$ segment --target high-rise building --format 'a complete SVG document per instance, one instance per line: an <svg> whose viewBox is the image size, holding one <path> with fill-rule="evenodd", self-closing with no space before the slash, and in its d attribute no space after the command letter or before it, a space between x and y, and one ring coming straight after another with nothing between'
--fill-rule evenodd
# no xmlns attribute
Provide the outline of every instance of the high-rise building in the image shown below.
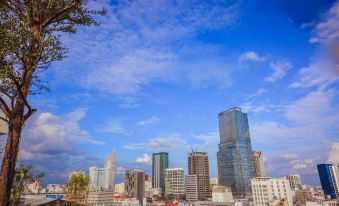
<svg viewBox="0 0 339 206"><path fill-rule="evenodd" d="M254 206L265 206L269 205L271 201L278 200L285 200L287 201L289 206L293 206L293 195L291 190L289 181L287 179L283 178L258 177L256 178L251 179L251 183L253 195Z"/></svg>
<svg viewBox="0 0 339 206"><path fill-rule="evenodd" d="M210 183L209 172L209 167L208 154L205 152L191 152L193 153L189 153L188 162L188 174L191 175L195 175L197 176L198 186L198 196L199 200L206 200L210 197L211 197Z"/></svg>
<svg viewBox="0 0 339 206"><path fill-rule="evenodd" d="M234 107L218 114L219 122L220 139L219 150L217 153L218 173L219 185L231 187L233 195L237 198L240 197L251 197L251 185L250 181L254 176L254 166L251 143L247 114L242 112L240 108Z"/></svg>
<svg viewBox="0 0 339 206"><path fill-rule="evenodd" d="M253 151L254 168L255 176L256 177L264 177L265 175L264 169L264 165L263 156L261 151Z"/></svg>
<svg viewBox="0 0 339 206"><path fill-rule="evenodd" d="M318 164L317 167L320 180L322 188L323 188L325 196L326 195L330 195L332 199L335 199L339 197L339 167L338 165L326 164Z"/></svg>
<svg viewBox="0 0 339 206"><path fill-rule="evenodd" d="M115 157L115 153L113 152L106 158L104 168L92 167L89 168L89 174L90 178L91 188L96 191L114 191L115 180L116 166Z"/></svg>
<svg viewBox="0 0 339 206"><path fill-rule="evenodd" d="M185 192L185 188L184 169L182 168L168 168L166 169L165 184L165 190L167 195L172 195L176 198L181 198L184 196Z"/></svg>
<svg viewBox="0 0 339 206"><path fill-rule="evenodd" d="M186 175L185 180L185 190L186 200L189 201L195 201L199 200L198 189L198 180L197 175Z"/></svg>
<svg viewBox="0 0 339 206"><path fill-rule="evenodd" d="M152 158L152 187L155 188L160 188L162 189L162 193L165 193L165 171L168 167L168 153L164 152L159 152L161 153L153 153Z"/></svg>
<svg viewBox="0 0 339 206"><path fill-rule="evenodd" d="M129 197L133 197L139 200L140 205L143 205L143 201L145 194L145 172L142 170L126 170L125 172L124 183L124 187L125 195Z"/></svg>
<svg viewBox="0 0 339 206"><path fill-rule="evenodd" d="M291 189L294 190L298 190L302 188L301 182L300 175L288 175L287 174L286 179L289 180Z"/></svg>

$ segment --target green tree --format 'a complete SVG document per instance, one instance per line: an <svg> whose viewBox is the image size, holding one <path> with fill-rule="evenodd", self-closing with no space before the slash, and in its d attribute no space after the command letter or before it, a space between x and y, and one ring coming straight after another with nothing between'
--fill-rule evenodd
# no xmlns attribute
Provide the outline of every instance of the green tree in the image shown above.
<svg viewBox="0 0 339 206"><path fill-rule="evenodd" d="M89 176L87 176L81 173L77 173L72 175L67 183L66 182L65 193L66 199L73 202L84 203L88 195L90 187L90 180Z"/></svg>
<svg viewBox="0 0 339 206"><path fill-rule="evenodd" d="M29 165L25 165L21 164L20 166L16 168L14 178L11 191L10 204L11 206L15 206L19 204L20 196L22 195L28 184L38 181L39 182L41 182L41 179L44 175L44 173L40 173L36 175L34 173L34 169L33 167Z"/></svg>
<svg viewBox="0 0 339 206"><path fill-rule="evenodd" d="M77 26L82 25L86 26L97 25L97 22L92 18L96 15L105 15L106 9L98 10L88 9L88 0L0 0L0 7L0 108L6 116L0 118L8 123L8 132L3 161L1 166L0 177L0 206L4 206L9 204L10 193L13 180L15 173L15 169L22 129L29 117L37 111L30 103L28 97L48 89L45 83L39 79L39 74L48 68L51 63L55 61L62 60L65 55L67 50L63 46L60 40L61 33L75 33Z"/></svg>

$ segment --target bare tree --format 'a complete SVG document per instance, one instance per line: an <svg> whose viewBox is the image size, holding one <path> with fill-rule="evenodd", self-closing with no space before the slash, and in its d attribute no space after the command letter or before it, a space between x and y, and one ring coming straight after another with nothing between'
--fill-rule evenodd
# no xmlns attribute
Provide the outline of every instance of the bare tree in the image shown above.
<svg viewBox="0 0 339 206"><path fill-rule="evenodd" d="M77 26L82 25L87 26L99 24L93 19L93 15L104 15L106 12L105 8L99 11L88 8L88 0L0 0L0 7L0 108L6 116L0 118L4 121L8 123L8 131L7 138L1 170L0 181L0 206L4 206L9 204L10 193L14 175L22 129L26 122L38 109L31 106L28 97L48 89L47 85L39 79L39 73L47 69L52 62L62 60L65 55L67 50L62 45L60 38L61 33L75 33Z"/></svg>

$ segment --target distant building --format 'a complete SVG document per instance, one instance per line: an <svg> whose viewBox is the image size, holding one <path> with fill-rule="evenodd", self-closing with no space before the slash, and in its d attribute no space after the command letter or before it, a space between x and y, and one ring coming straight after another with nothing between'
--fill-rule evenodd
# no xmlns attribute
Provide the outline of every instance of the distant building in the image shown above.
<svg viewBox="0 0 339 206"><path fill-rule="evenodd" d="M196 175L198 183L197 188L198 186L198 196L199 200L206 200L211 197L210 181L209 174L209 167L208 154L204 152L191 152L193 153L189 153L188 160L188 174L191 175Z"/></svg>
<svg viewBox="0 0 339 206"><path fill-rule="evenodd" d="M91 186L92 190L97 191L113 191L114 193L115 178L116 168L115 153L113 152L106 158L104 168L92 167L89 168L89 173Z"/></svg>
<svg viewBox="0 0 339 206"><path fill-rule="evenodd" d="M286 179L289 180L290 184L292 190L298 190L302 188L301 182L300 175L288 175L287 174Z"/></svg>
<svg viewBox="0 0 339 206"><path fill-rule="evenodd" d="M220 139L219 150L217 153L218 173L219 185L231 187L233 195L237 198L251 197L251 179L255 176L254 171L254 165L251 142L248 121L247 114L242 112L240 108L234 107L218 114L219 122Z"/></svg>
<svg viewBox="0 0 339 206"><path fill-rule="evenodd" d="M142 170L127 170L125 171L124 184L124 190L125 196L137 198L135 199L139 200L140 205L143 205L143 200L145 196L145 172Z"/></svg>
<svg viewBox="0 0 339 206"><path fill-rule="evenodd" d="M37 181L33 182L27 185L25 191L26 194L36 194L41 193L42 189L43 189L42 186L41 182Z"/></svg>
<svg viewBox="0 0 339 206"><path fill-rule="evenodd" d="M165 171L168 167L168 153L166 152L162 152L158 153L153 153L152 156L152 187L155 188L161 188L163 194L165 191Z"/></svg>
<svg viewBox="0 0 339 206"><path fill-rule="evenodd" d="M320 180L325 195L330 195L332 199L337 199L339 195L339 167L338 165L326 164L318 164L317 167Z"/></svg>
<svg viewBox="0 0 339 206"><path fill-rule="evenodd" d="M264 169L264 165L263 156L261 151L253 151L254 168L255 176L256 177L264 177L265 175Z"/></svg>
<svg viewBox="0 0 339 206"><path fill-rule="evenodd" d="M73 175L82 174L80 175L85 175L85 172L81 170L77 171L71 171L69 174L69 181Z"/></svg>
<svg viewBox="0 0 339 206"><path fill-rule="evenodd" d="M210 187L212 190L214 186L218 186L218 178L210 178Z"/></svg>
<svg viewBox="0 0 339 206"><path fill-rule="evenodd" d="M123 196L124 194L124 183L118 183L120 184L115 184L114 191L114 196Z"/></svg>
<svg viewBox="0 0 339 206"><path fill-rule="evenodd" d="M46 192L49 193L63 193L65 188L65 186L64 185L56 184L48 184L46 188Z"/></svg>
<svg viewBox="0 0 339 206"><path fill-rule="evenodd" d="M185 190L186 200L189 201L197 201L199 200L198 189L198 180L197 175L186 175L185 180Z"/></svg>
<svg viewBox="0 0 339 206"><path fill-rule="evenodd" d="M212 201L215 202L234 202L234 198L233 197L231 188L223 186L215 186L212 190Z"/></svg>
<svg viewBox="0 0 339 206"><path fill-rule="evenodd" d="M183 197L185 194L185 186L184 169L182 168L168 168L166 169L165 184L165 190L167 195L172 195L176 198L178 199L183 198Z"/></svg>
<svg viewBox="0 0 339 206"><path fill-rule="evenodd" d="M282 200L286 200L289 206L293 206L293 197L289 182L287 179L283 178L258 177L256 178L251 179L251 183L253 195L254 206L263 206L272 205L272 201L276 202L276 203L281 201Z"/></svg>

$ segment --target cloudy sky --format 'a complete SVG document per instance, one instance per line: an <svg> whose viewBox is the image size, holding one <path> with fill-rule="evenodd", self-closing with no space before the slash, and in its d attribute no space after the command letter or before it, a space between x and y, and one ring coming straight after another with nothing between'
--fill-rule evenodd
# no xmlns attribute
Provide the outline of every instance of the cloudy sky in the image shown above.
<svg viewBox="0 0 339 206"><path fill-rule="evenodd" d="M24 131L20 153L20 161L32 164L46 173L45 183L63 183L69 171L77 169L87 170L90 165L102 166L104 158L113 150L117 151L118 173L122 173L126 168L142 168L151 173L150 157L153 152L169 151L170 166L187 168L187 154L192 148L209 153L211 177L217 177L216 153L219 141L217 113L234 106L239 106L248 114L253 149L263 151L267 176L277 177L289 174L301 174L303 183L318 184L316 164L324 162L339 163L339 88L338 57L332 50L338 46L339 32L339 3L332 0L307 0L303 1L283 0L271 1L267 0L189 1L118 0L114 1L99 1L88 6L95 8L107 7L108 15L98 18L101 27L79 28L77 35L63 35L63 42L69 49L68 57L62 62L57 62L46 72L40 75L49 83L52 92L30 98L39 111L31 118Z"/></svg>

